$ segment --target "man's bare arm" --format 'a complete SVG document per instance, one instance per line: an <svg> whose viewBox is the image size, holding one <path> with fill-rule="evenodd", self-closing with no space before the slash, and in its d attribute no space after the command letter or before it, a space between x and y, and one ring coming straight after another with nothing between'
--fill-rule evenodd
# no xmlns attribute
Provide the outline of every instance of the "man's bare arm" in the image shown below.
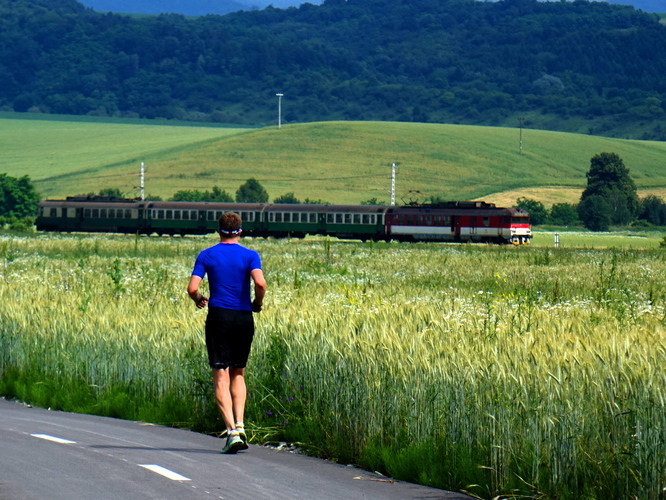
<svg viewBox="0 0 666 500"><path fill-rule="evenodd" d="M251 271L251 276L254 282L254 299L252 303L252 308L254 312L261 312L263 305L263 301L266 291L266 282L263 273L262 269L255 269Z"/></svg>
<svg viewBox="0 0 666 500"><path fill-rule="evenodd" d="M187 291L192 300L195 302L196 306L200 309L206 306L209 299L203 295L199 291L199 286L202 280L202 278L198 276L192 275L189 283Z"/></svg>

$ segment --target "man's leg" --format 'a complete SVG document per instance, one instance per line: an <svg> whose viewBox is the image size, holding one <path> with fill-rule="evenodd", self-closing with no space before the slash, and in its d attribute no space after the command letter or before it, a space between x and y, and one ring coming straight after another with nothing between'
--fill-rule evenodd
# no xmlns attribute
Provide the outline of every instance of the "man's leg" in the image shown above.
<svg viewBox="0 0 666 500"><path fill-rule="evenodd" d="M213 380L216 399L218 406L224 420L227 430L230 431L235 428L234 409L230 387L230 379L229 368L223 370L219 369L213 369Z"/></svg>
<svg viewBox="0 0 666 500"><path fill-rule="evenodd" d="M229 369L230 387L230 393L232 402L233 414L235 418L234 422L244 422L244 409L246 401L246 387L244 379L244 368L232 368Z"/></svg>

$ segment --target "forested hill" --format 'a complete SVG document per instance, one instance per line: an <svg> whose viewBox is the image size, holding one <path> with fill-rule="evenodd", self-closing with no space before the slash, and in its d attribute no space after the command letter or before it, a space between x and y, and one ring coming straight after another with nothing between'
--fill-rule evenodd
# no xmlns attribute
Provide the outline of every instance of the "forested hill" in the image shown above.
<svg viewBox="0 0 666 500"><path fill-rule="evenodd" d="M283 92L283 119L286 123L337 119L410 121L517 125L517 117L525 118L524 125L556 129L587 121L590 133L666 139L666 131L660 127L666 107L666 27L654 16L628 7L599 2L538 2L534 0L502 0L494 3L465 0L327 0L320 6L305 4L298 8L261 10L190 18L172 14L135 18L112 14L99 14L72 0L6 0L0 3L0 107L6 110L171 118L259 125L276 122L278 92Z"/></svg>

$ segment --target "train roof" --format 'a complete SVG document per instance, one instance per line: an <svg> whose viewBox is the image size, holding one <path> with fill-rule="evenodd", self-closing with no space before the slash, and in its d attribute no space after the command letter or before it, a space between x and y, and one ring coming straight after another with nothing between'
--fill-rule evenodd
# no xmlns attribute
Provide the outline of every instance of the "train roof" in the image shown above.
<svg viewBox="0 0 666 500"><path fill-rule="evenodd" d="M464 215L472 213L476 215L487 216L505 215L520 216L526 216L529 214L522 209L515 207L498 207L494 204L479 201L477 202L451 202L432 204L424 204L390 207L387 213L392 214L413 214L433 213L431 214L443 213L449 215Z"/></svg>
<svg viewBox="0 0 666 500"><path fill-rule="evenodd" d="M45 200L40 203L41 206L60 207L82 207L103 208L112 205L116 207L130 208L163 209L176 208L195 210L245 211L266 212L307 212L330 213L381 213L395 214L404 213L431 213L444 212L451 215L461 215L473 213L477 215L496 215L529 216L528 211L515 207L498 207L494 204L481 201L458 201L430 204L417 204L402 206L376 205L286 204L219 202L161 201L134 200L93 195L68 196L66 200Z"/></svg>

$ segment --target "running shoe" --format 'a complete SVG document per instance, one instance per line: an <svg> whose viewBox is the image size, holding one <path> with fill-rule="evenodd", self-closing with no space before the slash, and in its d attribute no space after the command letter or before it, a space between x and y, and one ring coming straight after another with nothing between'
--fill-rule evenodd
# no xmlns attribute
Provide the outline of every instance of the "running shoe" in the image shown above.
<svg viewBox="0 0 666 500"><path fill-rule="evenodd" d="M242 440L238 432L234 430L229 433L227 439L226 445L221 451L222 454L236 454L238 451L247 449L248 445Z"/></svg>

